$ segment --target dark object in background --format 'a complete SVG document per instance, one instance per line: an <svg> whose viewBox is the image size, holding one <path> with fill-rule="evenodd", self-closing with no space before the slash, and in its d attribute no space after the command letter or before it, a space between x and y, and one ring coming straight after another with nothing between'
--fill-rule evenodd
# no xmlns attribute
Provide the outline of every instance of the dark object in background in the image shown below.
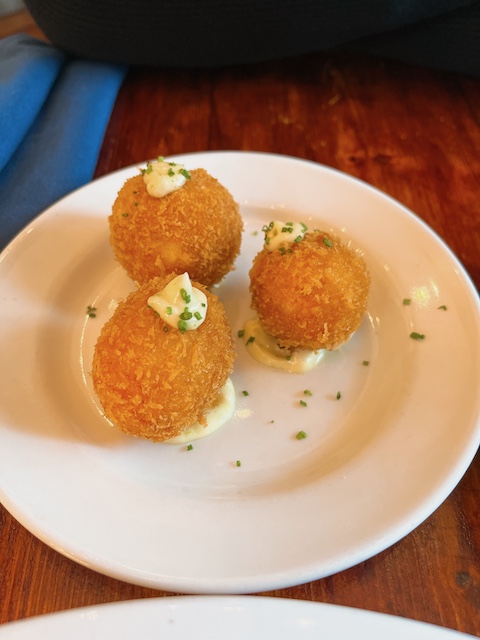
<svg viewBox="0 0 480 640"><path fill-rule="evenodd" d="M463 0L182 0L41 0L25 0L26 5L38 25L54 45L71 54L108 62L176 68L215 67L251 63L284 58L317 51L336 49L356 51L476 76L480 76L480 1Z"/></svg>

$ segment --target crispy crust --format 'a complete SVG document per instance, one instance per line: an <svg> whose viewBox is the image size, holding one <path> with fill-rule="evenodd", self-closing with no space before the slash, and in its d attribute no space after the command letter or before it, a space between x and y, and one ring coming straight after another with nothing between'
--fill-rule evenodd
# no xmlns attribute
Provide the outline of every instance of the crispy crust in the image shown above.
<svg viewBox="0 0 480 640"><path fill-rule="evenodd" d="M143 284L154 277L187 271L192 279L209 286L218 282L232 269L240 248L243 225L238 206L227 189L203 169L197 169L190 172L191 177L182 188L162 198L156 198L149 195L141 175L128 179L118 194L113 206L110 218L110 241L116 257L134 281Z"/></svg>
<svg viewBox="0 0 480 640"><path fill-rule="evenodd" d="M302 241L291 246L291 252L269 251L264 248L255 258L250 273L250 288L253 308L257 311L260 323L265 331L278 339L281 346L292 348L333 350L347 341L360 324L366 309L370 283L370 276L363 258L330 234L319 231L307 233ZM332 246L326 246L324 239L330 242Z"/></svg>
<svg viewBox="0 0 480 640"><path fill-rule="evenodd" d="M149 296L162 289L176 274L163 278L156 278L128 296L118 307L112 317L104 326L96 344L92 370L94 388L107 418L123 431L131 435L155 441L161 441L179 435L183 430L197 421L204 422L205 412L214 405L219 391L226 382L232 370L235 354L232 334L223 306L215 296L198 283L191 283L204 292L208 300L208 311L205 321L198 329L182 333L167 326L155 312L146 305Z"/></svg>

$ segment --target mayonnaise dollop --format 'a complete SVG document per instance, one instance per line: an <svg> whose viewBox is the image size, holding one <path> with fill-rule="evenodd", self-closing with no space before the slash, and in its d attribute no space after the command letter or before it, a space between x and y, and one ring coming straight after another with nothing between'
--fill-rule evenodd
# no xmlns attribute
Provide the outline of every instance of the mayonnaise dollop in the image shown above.
<svg viewBox="0 0 480 640"><path fill-rule="evenodd" d="M157 162L149 163L146 169L142 170L143 179L148 193L152 196L157 198L161 198L172 192L181 188L191 176L182 164L177 164L173 162L167 162L160 159Z"/></svg>
<svg viewBox="0 0 480 640"><path fill-rule="evenodd" d="M300 242L303 238L307 230L307 226L303 223L291 222L284 222L276 220L263 227L265 238L264 247L270 251L280 250L296 242Z"/></svg>
<svg viewBox="0 0 480 640"><path fill-rule="evenodd" d="M147 303L162 319L166 324L183 332L197 329L203 323L205 319L208 308L207 298L204 292L192 286L188 273L185 272L171 280L164 289L149 297Z"/></svg>
<svg viewBox="0 0 480 640"><path fill-rule="evenodd" d="M168 444L185 444L190 442L210 435L221 427L232 417L235 407L235 393L232 381L229 378L223 388L220 390L216 404L206 414L207 425L202 425L197 422L193 425L185 429L180 435L165 441Z"/></svg>
<svg viewBox="0 0 480 640"><path fill-rule="evenodd" d="M261 326L258 319L254 318L245 322L244 333L247 349L252 358L265 365L271 367L294 373L303 373L316 367L325 354L325 350L321 350L315 351L303 349L289 349L280 347L277 340L265 332Z"/></svg>

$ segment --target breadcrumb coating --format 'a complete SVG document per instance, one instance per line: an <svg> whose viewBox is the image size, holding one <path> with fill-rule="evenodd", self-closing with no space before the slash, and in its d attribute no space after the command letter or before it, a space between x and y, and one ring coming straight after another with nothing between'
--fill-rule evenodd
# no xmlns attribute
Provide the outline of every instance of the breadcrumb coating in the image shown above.
<svg viewBox="0 0 480 640"><path fill-rule="evenodd" d="M179 273L188 272L191 279L209 286L218 283L232 268L240 250L243 225L238 206L227 189L203 169L190 170L190 179L179 189L159 199L148 194L142 175L135 176L127 180L119 192L109 217L110 229L110 241L117 259L134 281L142 284L157 276L165 276L172 272Z"/></svg>
<svg viewBox="0 0 480 640"><path fill-rule="evenodd" d="M345 343L360 325L366 309L370 284L370 275L362 257L330 234L320 231L306 232L302 242L293 243L288 251L269 251L264 247L255 258L250 273L250 288L252 299L252 307L257 313L264 331L276 338L282 347L316 350L323 349L333 350Z"/></svg>
<svg viewBox="0 0 480 640"><path fill-rule="evenodd" d="M222 303L202 285L192 281L192 285L203 291L207 297L208 305L205 321L195 330L182 333L166 324L147 304L148 298L165 287L175 274L163 278L159 277L147 283L131 294L118 306L114 314L104 326L95 346L92 370L94 388L107 418L121 430L134 436L159 442L177 436L197 421L205 425L205 413L215 405L219 392L232 372L235 355L233 336Z"/></svg>

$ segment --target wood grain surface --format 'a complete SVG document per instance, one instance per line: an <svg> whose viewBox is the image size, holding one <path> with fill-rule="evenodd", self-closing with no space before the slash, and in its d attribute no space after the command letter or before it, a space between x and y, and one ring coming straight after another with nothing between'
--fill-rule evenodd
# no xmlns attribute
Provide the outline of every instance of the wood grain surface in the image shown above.
<svg viewBox="0 0 480 640"><path fill-rule="evenodd" d="M284 154L312 160L341 170L383 190L414 211L434 229L462 261L478 289L480 281L480 80L382 60L339 54L318 54L297 59L226 70L182 71L131 69L119 94L100 153L96 177L153 156L211 150L249 150ZM479 454L449 498L420 526L391 548L351 569L311 583L262 594L340 604L409 617L480 636L480 459ZM108 578L78 564L39 541L0 506L0 623L54 611L106 602L170 595Z"/></svg>

